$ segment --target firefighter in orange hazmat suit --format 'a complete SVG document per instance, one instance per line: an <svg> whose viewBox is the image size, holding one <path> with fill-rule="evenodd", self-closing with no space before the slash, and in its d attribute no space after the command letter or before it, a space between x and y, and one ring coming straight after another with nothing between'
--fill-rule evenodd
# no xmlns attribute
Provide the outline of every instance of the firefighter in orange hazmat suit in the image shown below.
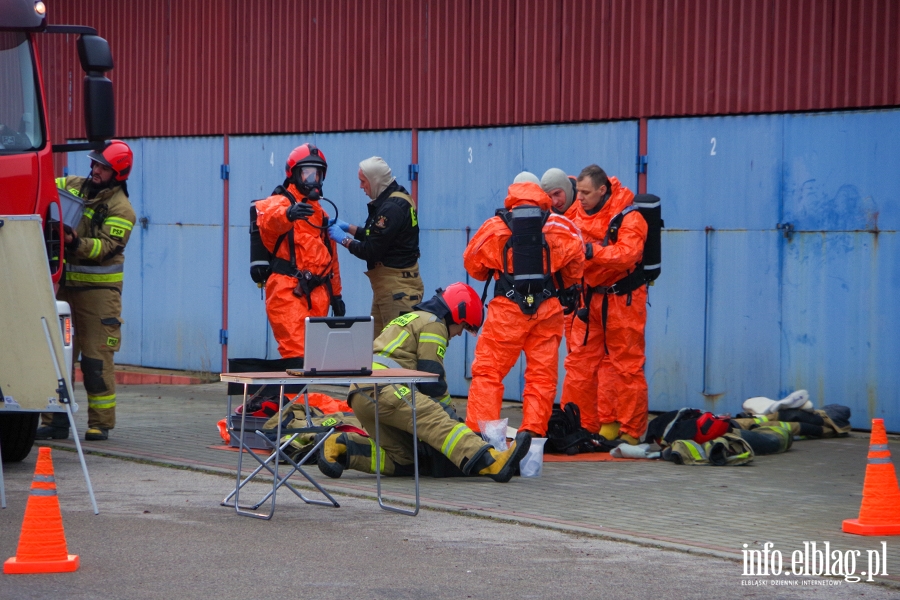
<svg viewBox="0 0 900 600"><path fill-rule="evenodd" d="M542 175L540 182L542 189L550 196L553 212L565 216L571 220L575 211L576 183L575 177L566 174L561 168L550 168ZM571 327L575 317L574 312L564 316L564 335L567 341L571 336Z"/></svg>
<svg viewBox="0 0 900 600"><path fill-rule="evenodd" d="M344 316L345 309L341 294L341 284L336 244L328 238L327 230L328 216L319 203L328 164L323 153L312 144L306 143L294 149L288 157L285 168L286 178L284 186L276 189L272 196L256 202L257 222L263 244L275 256L270 262L272 272L265 283L267 315L282 358L304 357L305 337L305 317L310 316L326 316L330 305L335 316Z"/></svg>
<svg viewBox="0 0 900 600"><path fill-rule="evenodd" d="M469 243L463 255L465 269L474 278L480 280L495 279L495 297L489 302L487 318L475 350L466 422L471 429L479 431L479 422L499 419L504 387L502 381L524 349L527 363L523 396L523 419L520 429L541 437L545 435L557 388L558 351L563 331L563 307L561 295L574 311L575 287L582 277L584 256L583 240L570 220L550 212L551 199L535 182L511 184L505 203L506 212L491 218L481 226ZM520 216L531 221L532 232L513 236L513 228ZM518 245L527 238L538 243L529 260L529 247ZM523 282L530 281L538 287L528 289L523 287ZM525 269L526 263L536 264L538 269Z"/></svg>
<svg viewBox="0 0 900 600"><path fill-rule="evenodd" d="M611 220L633 202L634 194L614 177L610 177L596 164L583 169L577 180L577 200L572 220L581 231L585 244L583 296L587 305L577 312L569 338L561 405L573 402L580 408L582 426L590 432L596 432L610 440L620 438L635 445L647 429L648 390L643 368L645 361L646 285L624 295L615 294L614 284L633 270L642 257L648 229L645 219L635 210L625 215L615 235L607 236Z"/></svg>

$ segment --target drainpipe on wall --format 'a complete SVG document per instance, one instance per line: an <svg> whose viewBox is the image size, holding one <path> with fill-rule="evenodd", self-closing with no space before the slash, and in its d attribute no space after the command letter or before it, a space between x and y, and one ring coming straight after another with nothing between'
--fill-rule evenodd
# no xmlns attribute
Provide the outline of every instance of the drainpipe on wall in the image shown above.
<svg viewBox="0 0 900 600"><path fill-rule="evenodd" d="M221 372L227 372L228 342L228 298L229 250L229 136L225 133L223 144L223 163L221 173L223 180L223 254L222 291L222 327L220 331L220 343L222 347Z"/></svg>
<svg viewBox="0 0 900 600"><path fill-rule="evenodd" d="M641 194L647 193L647 164L646 160L648 152L648 122L646 117L639 119L639 159L638 178L638 193Z"/></svg>
<svg viewBox="0 0 900 600"><path fill-rule="evenodd" d="M410 191L416 211L418 212L418 131L415 127L411 131L411 161L412 165L416 170L410 173L411 187Z"/></svg>

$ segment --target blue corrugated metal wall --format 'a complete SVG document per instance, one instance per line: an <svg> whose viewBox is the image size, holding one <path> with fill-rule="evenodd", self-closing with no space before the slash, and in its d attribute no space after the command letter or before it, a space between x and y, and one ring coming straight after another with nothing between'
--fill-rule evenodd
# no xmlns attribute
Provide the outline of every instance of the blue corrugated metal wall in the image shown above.
<svg viewBox="0 0 900 600"><path fill-rule="evenodd" d="M898 292L897 255L898 192L900 176L885 166L896 163L900 146L895 134L900 124L899 111L665 120L649 121L648 137L650 164L647 190L663 197L666 228L663 234L664 274L652 289L647 338L651 408L665 409L699 405L721 412L738 412L744 398L755 396L779 398L796 389L807 388L817 406L840 404L850 406L855 427L867 427L872 417L884 417L889 430L900 430L897 365L900 325L895 296Z"/></svg>
<svg viewBox="0 0 900 600"><path fill-rule="evenodd" d="M648 372L652 410L694 406L737 413L744 398L759 395L775 398L806 387L819 407L832 402L851 406L854 426L867 427L870 417L884 417L890 430L900 431L900 369L900 317L895 309L900 288L897 227L900 220L899 177L891 168L900 154L900 110L843 113L650 120L648 124L648 191L663 198L663 275L650 291L647 332ZM222 302L223 138L134 139L135 168L128 185L139 222L127 251L123 343L118 362L168 368L217 371L220 360L219 334ZM460 261L468 236L503 203L507 184L525 168L539 175L553 165L573 173L594 161L636 189L637 122L594 124L419 132L421 267L426 293L466 276ZM266 196L283 178L283 160L294 146L312 139L330 160L325 191L348 221L363 222L367 199L358 188L357 163L376 153L387 159L399 181L409 187L406 169L411 160L411 132L230 137L229 349L228 356L277 356L258 289L250 281L247 268L249 200ZM371 292L361 262L340 249L348 313L368 315ZM466 394L474 340L466 335L452 344L446 359L451 393ZM521 396L522 360L506 379L506 398ZM70 173L87 173L85 155L70 155Z"/></svg>

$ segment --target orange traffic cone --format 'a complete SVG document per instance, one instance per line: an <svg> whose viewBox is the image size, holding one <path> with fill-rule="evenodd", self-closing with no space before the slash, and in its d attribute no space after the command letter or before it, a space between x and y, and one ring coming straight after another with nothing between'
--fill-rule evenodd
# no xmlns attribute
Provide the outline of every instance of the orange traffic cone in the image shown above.
<svg viewBox="0 0 900 600"><path fill-rule="evenodd" d="M80 563L78 555L68 555L57 493L50 447L40 447L33 482L25 513L16 556L8 559L4 564L4 573L12 574L21 573L50 573L75 571Z"/></svg>
<svg viewBox="0 0 900 600"><path fill-rule="evenodd" d="M900 488L890 454L883 419L873 419L871 436L859 518L843 520L843 532L861 535L874 536L900 535Z"/></svg>

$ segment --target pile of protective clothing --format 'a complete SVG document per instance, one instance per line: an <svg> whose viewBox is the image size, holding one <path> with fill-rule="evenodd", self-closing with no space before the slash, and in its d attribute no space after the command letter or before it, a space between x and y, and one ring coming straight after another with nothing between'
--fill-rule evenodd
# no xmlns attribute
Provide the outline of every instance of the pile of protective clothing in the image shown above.
<svg viewBox="0 0 900 600"><path fill-rule="evenodd" d="M793 436L799 439L812 439L836 437L847 435L851 429L850 421L851 413L850 408L842 405L830 404L815 410L806 390L799 390L779 401L761 397L751 398L742 403L744 411L732 419L733 424L743 430L754 430L779 422L787 423Z"/></svg>
<svg viewBox="0 0 900 600"><path fill-rule="evenodd" d="M851 429L849 407L833 404L815 410L806 390L799 390L780 400L774 400L762 397L750 398L742 404L745 411L732 418L688 408L662 414L651 421L648 427L646 439L659 445L662 451L656 452L648 443L632 448L620 447L614 450L612 455L635 458L661 458L680 464L708 464L717 466L747 464L754 456L782 453L790 449L794 440L826 438L847 435Z"/></svg>
<svg viewBox="0 0 900 600"><path fill-rule="evenodd" d="M746 464L752 461L755 455L753 446L738 433L734 432L735 427L727 417L722 417L693 408L683 408L662 414L650 421L646 438L659 446L662 450L654 453L648 446L645 452L647 458L661 458L678 464L724 466L734 466ZM628 448L620 447L613 452L617 456L631 457L636 452Z"/></svg>
<svg viewBox="0 0 900 600"><path fill-rule="evenodd" d="M356 422L352 424L362 429L360 425L352 415L352 410L346 402L322 393L308 393L310 412L314 425L320 425L316 421L322 421L334 416L340 415L342 420L349 419ZM264 417L270 419L264 424L264 429L276 429L279 404L277 396L255 395L247 399L247 415L253 417ZM305 407L303 402L299 399L284 416L282 423L282 428L295 427L305 427ZM227 419L221 419L217 424L218 432L226 444L230 444L230 435L227 428ZM231 415L231 419L240 419L244 406L238 406ZM286 394L282 399L281 406L285 406L294 399L294 395ZM297 449L306 444L297 444Z"/></svg>

